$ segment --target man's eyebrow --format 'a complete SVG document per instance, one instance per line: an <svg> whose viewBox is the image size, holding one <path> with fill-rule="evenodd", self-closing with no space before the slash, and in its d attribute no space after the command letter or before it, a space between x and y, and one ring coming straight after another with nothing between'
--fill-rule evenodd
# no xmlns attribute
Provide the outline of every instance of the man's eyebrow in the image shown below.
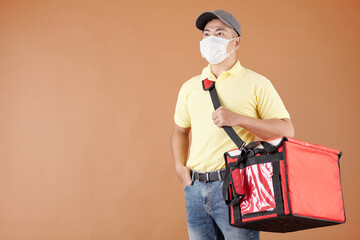
<svg viewBox="0 0 360 240"><path fill-rule="evenodd" d="M214 31L225 31L227 30L223 28L219 28ZM208 29L204 29L204 33L206 31L210 32L210 30Z"/></svg>

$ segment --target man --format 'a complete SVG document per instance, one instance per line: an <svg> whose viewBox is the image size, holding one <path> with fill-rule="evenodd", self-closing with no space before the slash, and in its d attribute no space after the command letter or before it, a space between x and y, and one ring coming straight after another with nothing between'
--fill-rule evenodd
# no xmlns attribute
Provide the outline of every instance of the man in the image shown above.
<svg viewBox="0 0 360 240"><path fill-rule="evenodd" d="M204 12L196 19L196 26L203 34L200 49L202 55L210 64L202 70L202 74L194 77L184 83L179 92L174 118L175 122L171 138L171 146L176 172L184 188L189 236L191 240L220 238L231 239L259 239L259 232L233 227L229 224L228 208L222 197L221 191L225 165L223 157L223 152L236 148L235 145L222 129L223 126L231 126L247 144L256 138L267 139L282 136L292 137L294 133L293 125L281 99L269 80L259 74L241 66L235 55L240 46L241 39L240 24L230 13L222 10L217 10L213 12ZM202 79L214 80L222 106L214 111L209 92L203 90ZM192 133L190 152L188 157L190 129Z"/></svg>

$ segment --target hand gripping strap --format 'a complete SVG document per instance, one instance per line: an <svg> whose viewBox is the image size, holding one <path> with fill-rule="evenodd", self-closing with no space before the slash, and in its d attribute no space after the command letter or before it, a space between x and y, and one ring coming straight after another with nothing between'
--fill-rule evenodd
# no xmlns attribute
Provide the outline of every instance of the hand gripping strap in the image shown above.
<svg viewBox="0 0 360 240"><path fill-rule="evenodd" d="M221 106L221 105L215 86L215 82L207 79L206 79L202 81L203 88L205 91L209 90L212 102L215 110ZM236 145L239 149L243 148L245 144L244 140L243 142L242 140L234 130L232 127L228 126L223 126L223 128L224 130L231 139Z"/></svg>

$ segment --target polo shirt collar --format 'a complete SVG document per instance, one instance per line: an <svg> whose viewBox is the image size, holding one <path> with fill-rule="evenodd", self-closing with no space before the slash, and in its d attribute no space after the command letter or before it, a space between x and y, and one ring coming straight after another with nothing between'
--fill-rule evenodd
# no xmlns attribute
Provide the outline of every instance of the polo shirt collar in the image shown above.
<svg viewBox="0 0 360 240"><path fill-rule="evenodd" d="M224 72L229 74L233 76L238 77L242 76L244 69L241 65L239 60L237 60L233 67L227 71ZM215 81L217 80L213 73L212 72L210 64L208 66L203 69L201 76L201 80L207 79ZM222 74L224 74L223 72Z"/></svg>

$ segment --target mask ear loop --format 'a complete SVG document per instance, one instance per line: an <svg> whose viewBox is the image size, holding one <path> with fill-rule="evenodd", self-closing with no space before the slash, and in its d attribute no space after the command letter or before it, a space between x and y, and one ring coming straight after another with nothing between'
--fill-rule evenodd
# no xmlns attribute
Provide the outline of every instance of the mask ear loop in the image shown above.
<svg viewBox="0 0 360 240"><path fill-rule="evenodd" d="M234 49L229 53L227 53L226 49L229 42L235 39L237 37L232 38L234 39L229 39L227 44L225 48L225 51L228 56L230 56L230 54L232 54L235 50L235 46Z"/></svg>

